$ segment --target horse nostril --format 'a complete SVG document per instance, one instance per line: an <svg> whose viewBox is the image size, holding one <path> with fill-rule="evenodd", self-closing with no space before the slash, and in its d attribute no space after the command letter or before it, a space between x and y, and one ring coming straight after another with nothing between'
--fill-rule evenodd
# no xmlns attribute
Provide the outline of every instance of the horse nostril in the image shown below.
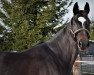
<svg viewBox="0 0 94 75"><path fill-rule="evenodd" d="M89 40L87 46L89 47Z"/></svg>
<svg viewBox="0 0 94 75"><path fill-rule="evenodd" d="M83 42L79 41L79 47L82 47L82 43Z"/></svg>
<svg viewBox="0 0 94 75"><path fill-rule="evenodd" d="M88 48L89 44L89 40L87 40L84 42L85 46L87 46Z"/></svg>

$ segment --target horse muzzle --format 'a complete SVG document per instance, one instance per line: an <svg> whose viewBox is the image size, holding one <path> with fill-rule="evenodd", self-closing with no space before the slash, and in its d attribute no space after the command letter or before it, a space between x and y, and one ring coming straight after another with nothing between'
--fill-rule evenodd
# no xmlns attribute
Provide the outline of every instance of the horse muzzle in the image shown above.
<svg viewBox="0 0 94 75"><path fill-rule="evenodd" d="M89 46L89 40L88 39L86 40L79 40L78 43L78 48L82 51L86 51Z"/></svg>

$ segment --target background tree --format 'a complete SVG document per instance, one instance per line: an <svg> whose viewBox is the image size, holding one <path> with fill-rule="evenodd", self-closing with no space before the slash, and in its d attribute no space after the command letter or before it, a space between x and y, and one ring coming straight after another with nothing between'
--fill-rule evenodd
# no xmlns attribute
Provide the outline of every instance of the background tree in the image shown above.
<svg viewBox="0 0 94 75"><path fill-rule="evenodd" d="M6 13L4 13L0 12L0 16L2 20L2 23L3 21L6 27L7 25L7 29L4 29L0 32L4 35L0 38L1 39L0 41L3 40L1 44L0 45L0 49L4 51L5 50L12 51L10 50L15 50L19 51L30 48L32 46L39 42L49 39L49 37L53 34L57 32L57 31L58 30L53 28L59 24L62 24L62 17L68 12L67 9L66 7L65 9L65 5L67 5L68 1L69 0L64 1L60 0L54 1L56 0L12 0L12 2L10 2L10 3L5 0L1 0L2 7L3 9ZM3 34L2 32L3 30Z"/></svg>
<svg viewBox="0 0 94 75"><path fill-rule="evenodd" d="M94 40L94 21L92 21L90 34L90 39L93 40Z"/></svg>

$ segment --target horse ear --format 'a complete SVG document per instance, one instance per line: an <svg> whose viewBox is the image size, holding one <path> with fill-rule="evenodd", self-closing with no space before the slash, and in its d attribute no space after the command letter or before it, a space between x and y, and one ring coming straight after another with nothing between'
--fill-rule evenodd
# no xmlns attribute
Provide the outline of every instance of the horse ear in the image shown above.
<svg viewBox="0 0 94 75"><path fill-rule="evenodd" d="M87 13L88 14L90 10L90 8L88 2L86 2L86 4L84 8L84 9Z"/></svg>
<svg viewBox="0 0 94 75"><path fill-rule="evenodd" d="M78 4L77 1L74 5L73 10L74 15L76 15L77 14L79 10Z"/></svg>

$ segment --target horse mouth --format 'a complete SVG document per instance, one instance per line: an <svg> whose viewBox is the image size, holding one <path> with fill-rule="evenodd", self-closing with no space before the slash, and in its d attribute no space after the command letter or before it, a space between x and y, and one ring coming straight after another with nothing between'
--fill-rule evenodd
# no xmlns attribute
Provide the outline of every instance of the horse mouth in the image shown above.
<svg viewBox="0 0 94 75"><path fill-rule="evenodd" d="M87 51L88 47L79 47L80 51Z"/></svg>

